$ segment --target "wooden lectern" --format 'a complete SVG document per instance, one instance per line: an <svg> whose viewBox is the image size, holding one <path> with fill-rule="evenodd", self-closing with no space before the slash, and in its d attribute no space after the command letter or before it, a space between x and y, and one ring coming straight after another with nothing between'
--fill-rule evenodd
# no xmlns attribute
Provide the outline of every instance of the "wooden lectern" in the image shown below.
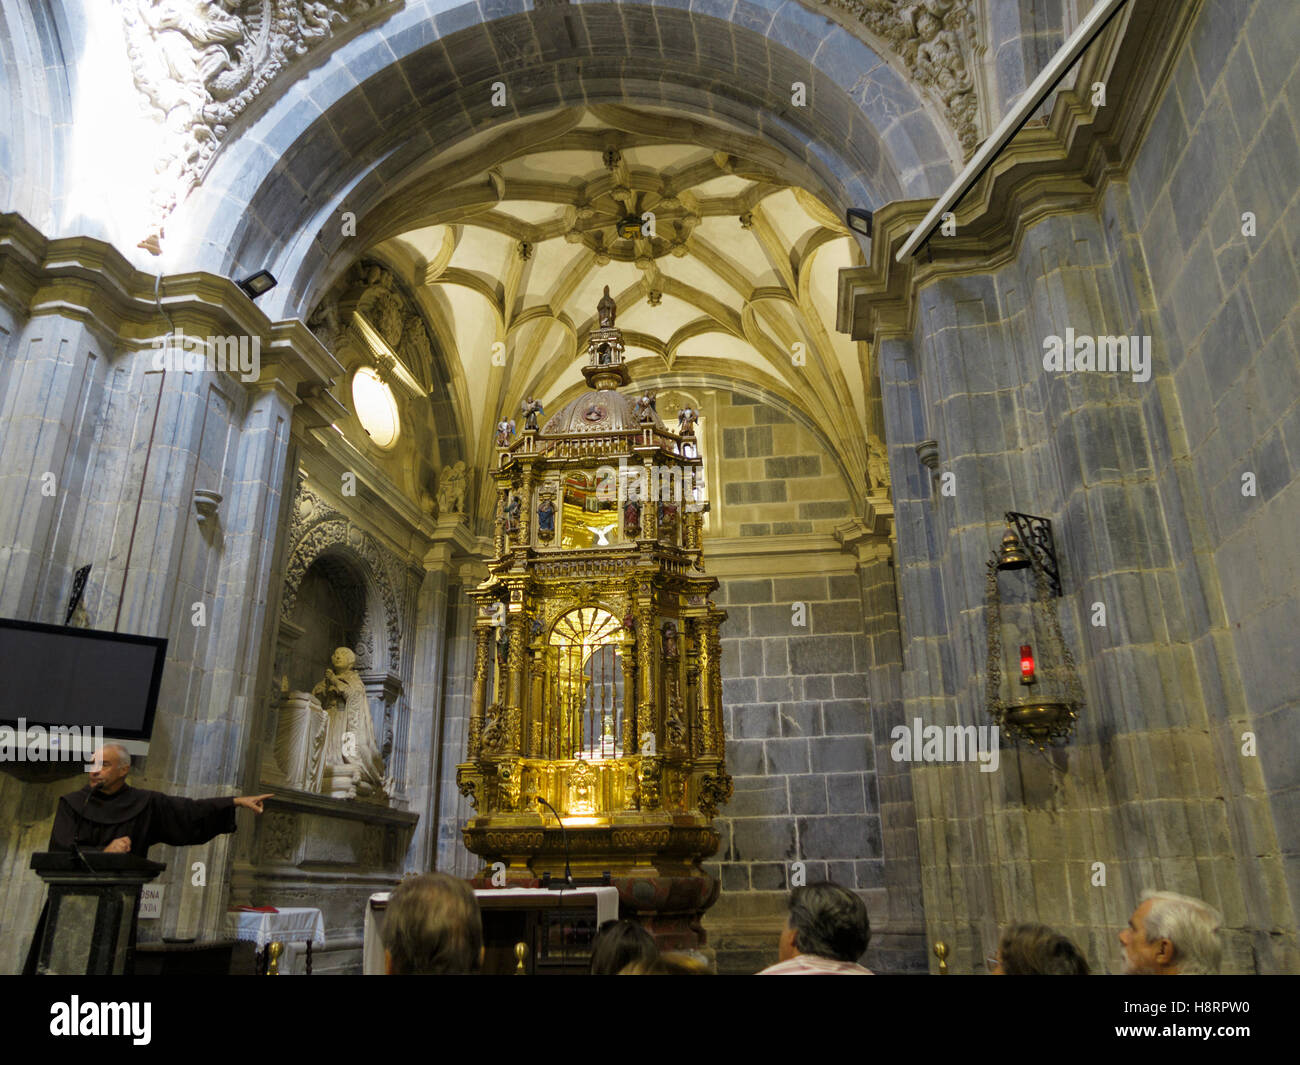
<svg viewBox="0 0 1300 1065"><path fill-rule="evenodd" d="M84 851L33 853L30 866L49 887L48 905L37 947L37 974L62 975L129 975L133 973L138 911L143 885L155 879L167 866L135 855Z"/></svg>

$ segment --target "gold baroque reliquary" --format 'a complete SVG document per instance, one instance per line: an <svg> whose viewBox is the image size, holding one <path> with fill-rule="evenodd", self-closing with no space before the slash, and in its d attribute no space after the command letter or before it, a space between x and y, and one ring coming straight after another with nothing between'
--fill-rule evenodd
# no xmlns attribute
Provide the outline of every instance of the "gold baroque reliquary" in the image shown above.
<svg viewBox="0 0 1300 1065"><path fill-rule="evenodd" d="M495 537L488 578L470 594L475 604L475 658L466 761L458 767L458 785L475 810L463 831L467 847L488 862L504 861L514 870L560 874L565 866L561 827L540 796L563 820L575 875L688 875L719 846L711 820L733 790L726 768L719 629L727 614L709 600L719 582L705 574L700 540L706 502L693 409L680 411L676 431L661 422L652 393L620 392L630 379L614 303L606 286L582 371L589 389L543 422L540 402L524 400L521 429L508 419L497 426Z"/></svg>

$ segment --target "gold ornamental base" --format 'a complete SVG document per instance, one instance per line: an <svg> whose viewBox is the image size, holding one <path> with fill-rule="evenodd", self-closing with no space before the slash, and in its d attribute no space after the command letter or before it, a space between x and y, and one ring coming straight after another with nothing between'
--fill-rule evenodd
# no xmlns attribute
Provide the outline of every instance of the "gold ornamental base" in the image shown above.
<svg viewBox="0 0 1300 1065"><path fill-rule="evenodd" d="M717 852L720 834L700 818L689 815L619 814L607 817L565 817L565 831L551 817L544 821L535 814L497 815L470 819L463 831L466 848L490 864L504 862L511 874L527 870L538 879L548 872L555 878L563 877L566 857L564 837L567 830L569 864L575 878L596 878L608 871L614 876L690 876L699 874L699 862Z"/></svg>

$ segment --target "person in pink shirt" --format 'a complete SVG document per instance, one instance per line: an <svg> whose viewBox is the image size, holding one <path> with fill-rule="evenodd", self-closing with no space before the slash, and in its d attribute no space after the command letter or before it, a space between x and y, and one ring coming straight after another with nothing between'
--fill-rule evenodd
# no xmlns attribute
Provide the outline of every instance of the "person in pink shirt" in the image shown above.
<svg viewBox="0 0 1300 1065"><path fill-rule="evenodd" d="M871 936L866 904L858 895L828 881L794 889L791 893L787 921L779 942L779 962L760 971L757 975L873 975L870 970L857 963L866 950Z"/></svg>

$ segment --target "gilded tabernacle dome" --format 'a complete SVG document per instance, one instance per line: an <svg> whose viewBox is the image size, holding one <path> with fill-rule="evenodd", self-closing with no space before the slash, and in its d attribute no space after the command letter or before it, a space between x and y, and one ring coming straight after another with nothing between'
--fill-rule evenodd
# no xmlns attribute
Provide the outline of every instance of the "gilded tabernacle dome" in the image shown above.
<svg viewBox="0 0 1300 1065"><path fill-rule="evenodd" d="M621 332L615 325L617 306L606 285L597 309L599 326L592 334L588 346L588 363L582 371L591 388L570 402L547 422L542 432L544 436L620 432L648 425L663 430L651 396L629 397L615 389L629 382L629 373L623 360L624 348Z"/></svg>
<svg viewBox="0 0 1300 1065"><path fill-rule="evenodd" d="M622 912L641 917L666 943L701 946L698 919L718 893L718 884L699 864L720 846L712 818L733 792L726 766L719 627L727 614L710 600L719 583L705 573L701 544L705 499L693 409L683 408L674 432L658 419L654 394L617 391L630 380L608 286L587 344L586 391L539 428L540 401L525 399L521 433L509 418L498 423L497 460L491 474L496 494L495 538L488 576L474 591L476 651L466 761L458 767L458 786L476 811L463 828L466 846L490 866L503 862L510 882L524 887L546 877L604 879L618 887Z"/></svg>

